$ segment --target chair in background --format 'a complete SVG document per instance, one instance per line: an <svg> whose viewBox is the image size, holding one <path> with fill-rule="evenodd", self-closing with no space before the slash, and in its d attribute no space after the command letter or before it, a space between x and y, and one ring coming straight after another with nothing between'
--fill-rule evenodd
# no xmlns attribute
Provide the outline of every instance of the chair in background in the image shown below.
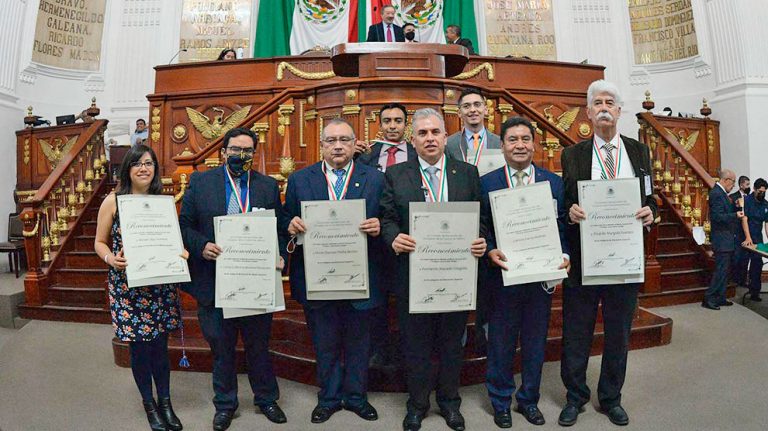
<svg viewBox="0 0 768 431"><path fill-rule="evenodd" d="M23 226L18 214L9 214L8 229L8 241L0 243L0 253L9 253L9 260L10 272L15 272L16 279L17 277L18 279L23 256L25 255L24 246L23 233L22 235Z"/></svg>

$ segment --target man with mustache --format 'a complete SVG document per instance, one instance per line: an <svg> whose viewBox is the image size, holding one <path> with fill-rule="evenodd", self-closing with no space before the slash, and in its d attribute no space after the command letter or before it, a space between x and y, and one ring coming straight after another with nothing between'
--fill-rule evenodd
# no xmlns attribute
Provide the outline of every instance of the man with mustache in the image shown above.
<svg viewBox="0 0 768 431"><path fill-rule="evenodd" d="M762 178L758 178L754 183L754 191L745 198L744 203L744 214L747 219L746 227L743 231L746 238L744 244L749 246L763 244L763 229L768 236L768 203L765 198L768 187L768 182ZM749 260L749 286L750 300L758 302L763 301L760 297L761 285L761 274L763 265L763 261L761 256L755 253L750 253Z"/></svg>
<svg viewBox="0 0 768 431"><path fill-rule="evenodd" d="M563 426L572 426L590 398L590 390L586 383L586 374L592 343L598 305L602 303L604 342L601 370L597 391L600 406L611 422L617 425L626 425L629 421L628 415L621 405L621 389L625 379L629 341L632 319L637 303L637 296L642 283L598 285L582 285L581 248L579 225L587 216L585 210L579 206L577 182L581 180L603 180L638 177L642 205L634 215L646 226L651 226L656 217L657 209L650 177L651 169L649 148L633 139L618 134L617 125L621 112L622 99L617 86L604 80L597 80L590 85L587 92L587 113L595 132L594 137L562 150L561 161L565 191L565 204L569 211L567 235L571 253L571 269L563 291L563 343L561 367L561 376L567 391L567 403L560 415L558 423Z"/></svg>
<svg viewBox="0 0 768 431"><path fill-rule="evenodd" d="M369 276L369 299L349 300L307 300L303 247L298 244L291 254L290 270L291 296L303 306L307 323L311 332L317 360L318 403L311 414L311 423L323 423L342 408L352 411L363 419L372 421L378 418L377 411L367 400L368 361L370 354L370 335L369 326L371 310L382 304L384 297L379 286L379 273L375 258L382 254L378 239L380 231L379 202L383 185L383 175L375 169L352 160L355 148L355 134L350 124L342 119L336 118L327 122L321 133L321 161L296 172L289 177L285 201L285 209L290 221L287 232L293 236L311 231L301 218L301 206L303 201L362 199L366 201L366 218L358 228L368 236Z"/></svg>
<svg viewBox="0 0 768 431"><path fill-rule="evenodd" d="M413 117L413 143L419 158L390 167L386 173L381 205L383 239L397 256L397 265L395 294L397 300L400 334L404 339L404 349L409 397L407 404L407 413L403 421L403 430L418 431L430 407L429 399L433 386L431 357L433 351L438 351L439 363L436 370L436 400L447 425L453 430L464 431L465 423L460 411L461 398L458 391L463 352L461 341L466 325L469 312L409 314L409 253L415 251L417 245L410 233L409 202L469 202L482 200L480 180L475 166L448 158L444 154L446 137L444 120L438 112L430 108L417 110ZM473 256L482 257L486 249L485 239L487 212L481 210L478 237L469 245Z"/></svg>
<svg viewBox="0 0 768 431"><path fill-rule="evenodd" d="M381 9L381 23L370 25L367 36L366 42L404 42L405 38L402 27L398 26L394 22L396 11L394 6L390 5L384 5Z"/></svg>

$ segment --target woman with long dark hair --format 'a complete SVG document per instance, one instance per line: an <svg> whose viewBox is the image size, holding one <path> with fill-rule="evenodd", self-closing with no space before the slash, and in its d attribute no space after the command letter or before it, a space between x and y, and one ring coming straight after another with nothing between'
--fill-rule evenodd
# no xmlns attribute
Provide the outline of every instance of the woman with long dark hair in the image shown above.
<svg viewBox="0 0 768 431"><path fill-rule="evenodd" d="M108 290L112 322L117 338L129 343L132 372L142 398L148 421L153 431L168 430L178 431L184 428L173 410L170 399L170 366L168 356L168 333L181 325L178 293L175 285L161 285L130 288L127 284L125 269L129 263L123 255L119 215L117 208L117 196L127 194L143 194L158 195L162 193L162 186L159 174L157 157L151 148L142 144L131 147L120 167L118 189L106 197L99 210L94 250L110 266L108 276ZM157 403L153 395L153 380L157 391Z"/></svg>
<svg viewBox="0 0 768 431"><path fill-rule="evenodd" d="M233 60L237 59L237 56L236 51L230 48L224 48L220 53L217 59L218 61L227 60Z"/></svg>

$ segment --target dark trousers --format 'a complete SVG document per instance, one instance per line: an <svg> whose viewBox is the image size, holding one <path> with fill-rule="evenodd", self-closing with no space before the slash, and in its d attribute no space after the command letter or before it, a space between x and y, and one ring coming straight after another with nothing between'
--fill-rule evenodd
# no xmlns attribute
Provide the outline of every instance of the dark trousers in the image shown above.
<svg viewBox="0 0 768 431"><path fill-rule="evenodd" d="M641 284L633 284L586 286L569 286L567 282L563 292L563 345L561 367L561 377L567 391L567 402L580 407L590 400L590 390L586 383L586 373L592 344L598 305L602 300L602 310L604 333L604 345L600 376L597 390L600 406L607 410L621 403L621 391L625 378L631 325L637 302L637 296Z"/></svg>
<svg viewBox="0 0 768 431"><path fill-rule="evenodd" d="M494 288L490 295L490 312L487 366L487 380L486 385L492 405L495 411L510 409L512 396L515 391L513 364L517 342L519 336L522 356L522 384L516 395L518 406L523 408L529 405L535 405L539 402L541 376L544 360L552 296L544 291L541 283L532 283L524 285Z"/></svg>
<svg viewBox="0 0 768 431"><path fill-rule="evenodd" d="M408 314L408 297L398 297L398 311L401 335L404 339L404 351L409 397L407 404L408 411L426 414L430 407L429 396L435 386L437 402L442 410L456 410L460 407L461 399L458 392L463 356L462 337L466 327L468 312ZM436 381L433 380L433 367L431 359L433 350L438 354L438 363Z"/></svg>
<svg viewBox="0 0 768 431"><path fill-rule="evenodd" d="M708 288L703 299L713 305L718 305L726 300L725 292L728 279L730 263L733 257L733 251L721 252L714 251L715 265L715 269Z"/></svg>
<svg viewBox="0 0 768 431"><path fill-rule="evenodd" d="M749 267L749 292L754 295L759 295L761 288L762 283L761 279L761 275L763 266L763 262L762 257L756 253L746 252L749 253L748 259Z"/></svg>
<svg viewBox="0 0 768 431"><path fill-rule="evenodd" d="M370 310L357 310L347 301L333 301L317 308L304 307L304 311L311 333L317 361L317 380L320 387L318 394L318 406L333 408L342 405L355 407L362 406L367 400L368 361L370 354Z"/></svg>
<svg viewBox="0 0 768 431"><path fill-rule="evenodd" d="M389 299L387 295L387 300L381 305L370 310L370 331L371 353L381 355L386 362L390 362L393 358L392 345L392 341L390 337L389 318L388 314L389 310Z"/></svg>
<svg viewBox="0 0 768 431"><path fill-rule="evenodd" d="M223 319L222 310L211 306L198 306L198 318L203 334L213 353L213 371L212 375L214 395L213 402L217 411L233 411L238 409L236 359L236 346L239 333L242 336L250 385L254 395L254 405L261 406L273 403L279 398L279 392L268 348L272 319L272 313L262 315L228 319Z"/></svg>
<svg viewBox="0 0 768 431"><path fill-rule="evenodd" d="M733 255L733 259L731 263L731 280L739 286L747 286L747 281L748 265L750 261L750 257L751 253L739 246L735 251ZM736 242L740 245L743 240Z"/></svg>

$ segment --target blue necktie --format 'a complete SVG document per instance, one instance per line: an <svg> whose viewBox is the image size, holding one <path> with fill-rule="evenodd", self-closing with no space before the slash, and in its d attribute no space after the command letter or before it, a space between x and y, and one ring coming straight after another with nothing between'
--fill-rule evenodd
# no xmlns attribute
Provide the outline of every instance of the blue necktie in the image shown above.
<svg viewBox="0 0 768 431"><path fill-rule="evenodd" d="M333 172L336 176L336 181L334 185L334 190L335 194L339 199L342 197L341 194L343 190L344 184L344 179L345 181L344 175L346 171L345 169L333 169Z"/></svg>

